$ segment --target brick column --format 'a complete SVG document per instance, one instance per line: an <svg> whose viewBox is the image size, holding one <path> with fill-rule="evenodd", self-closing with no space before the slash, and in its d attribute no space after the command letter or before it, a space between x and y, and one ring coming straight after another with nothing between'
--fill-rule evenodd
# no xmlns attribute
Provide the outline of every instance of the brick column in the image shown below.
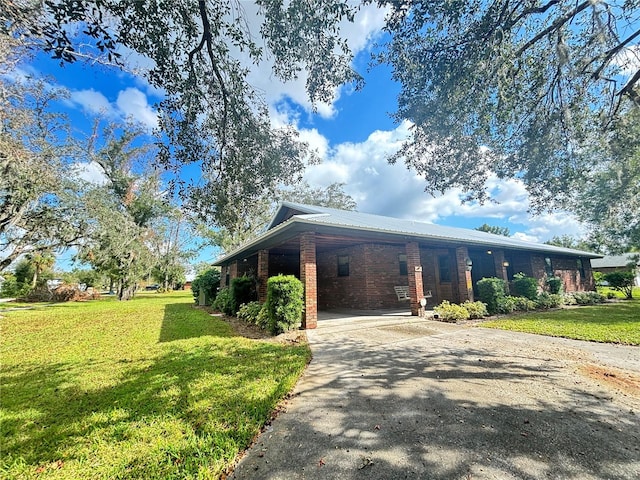
<svg viewBox="0 0 640 480"><path fill-rule="evenodd" d="M229 280L229 287L232 280L238 277L238 262L237 260L233 262L228 266Z"/></svg>
<svg viewBox="0 0 640 480"><path fill-rule="evenodd" d="M420 262L420 251L418 243L414 242L408 242L406 245L407 267L411 314L418 316L421 308L420 301L424 296L422 273L422 266Z"/></svg>
<svg viewBox="0 0 640 480"><path fill-rule="evenodd" d="M304 286L305 306L305 310L303 318L303 328L308 329L312 329L317 327L317 277L316 252L315 233L303 233L300 237L300 278Z"/></svg>
<svg viewBox="0 0 640 480"><path fill-rule="evenodd" d="M504 266L505 258L503 250L494 250L493 253L495 269L497 278L501 278L507 282L508 280L506 267Z"/></svg>
<svg viewBox="0 0 640 480"><path fill-rule="evenodd" d="M267 283L269 276L268 268L269 262L269 250L258 250L258 265L257 269L258 283L258 301L261 303L265 303L267 296Z"/></svg>
<svg viewBox="0 0 640 480"><path fill-rule="evenodd" d="M220 287L221 289L225 287L226 287L226 278L227 266L221 266L220 283Z"/></svg>
<svg viewBox="0 0 640 480"><path fill-rule="evenodd" d="M456 260L458 283L458 289L459 295L458 302L462 303L467 300L474 301L471 271L467 270L466 261L468 257L468 249L465 247L458 247L456 250Z"/></svg>

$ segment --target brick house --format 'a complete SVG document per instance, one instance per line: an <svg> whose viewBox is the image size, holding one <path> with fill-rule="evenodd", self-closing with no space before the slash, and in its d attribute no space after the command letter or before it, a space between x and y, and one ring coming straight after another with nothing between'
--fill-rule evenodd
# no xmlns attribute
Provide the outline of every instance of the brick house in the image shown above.
<svg viewBox="0 0 640 480"><path fill-rule="evenodd" d="M270 275L291 274L299 278L305 286L305 328L316 328L318 309L347 308L363 310L410 308L412 315L418 315L421 300L429 291L428 305L434 305L446 300L457 303L473 299L477 281L484 277L498 277L510 281L515 273L521 272L538 279L542 288L550 275L562 278L566 292L595 289L590 259L599 258L597 254L530 242L483 232L342 210L284 202L279 207L267 229L261 236L219 259L213 264L221 267L221 287L228 286L233 278L244 275L251 275L257 278L259 301L266 300L266 282ZM408 294L404 300L396 287Z"/></svg>

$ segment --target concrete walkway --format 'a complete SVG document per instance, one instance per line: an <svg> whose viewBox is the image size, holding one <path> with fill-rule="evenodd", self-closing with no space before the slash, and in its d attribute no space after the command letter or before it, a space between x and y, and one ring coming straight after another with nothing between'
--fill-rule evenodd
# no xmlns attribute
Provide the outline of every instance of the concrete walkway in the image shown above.
<svg viewBox="0 0 640 480"><path fill-rule="evenodd" d="M636 393L640 376L640 348L598 344L451 324L403 316L350 317L337 314L321 316L318 329L307 332L314 357L284 410L239 463L231 479L451 479L508 478L640 479L640 399Z"/></svg>

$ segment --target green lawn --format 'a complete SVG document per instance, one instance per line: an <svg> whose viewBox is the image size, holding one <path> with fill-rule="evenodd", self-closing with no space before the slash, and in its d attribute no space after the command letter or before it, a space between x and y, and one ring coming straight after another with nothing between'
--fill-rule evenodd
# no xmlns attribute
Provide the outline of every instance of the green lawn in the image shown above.
<svg viewBox="0 0 640 480"><path fill-rule="evenodd" d="M26 311L2 312L0 362L0 436L1 440L0 475L5 478L182 478L218 478L259 431L276 405L293 386L310 358L308 346L287 346L235 336L227 324L193 307L191 292L147 295L128 302L118 302L112 299L81 303L60 304Z"/></svg>
<svg viewBox="0 0 640 480"><path fill-rule="evenodd" d="M633 345L640 345L640 298L629 301L623 301L594 306L588 306L549 311L520 314L505 318L481 323L483 327L495 328L553 336L592 341Z"/></svg>

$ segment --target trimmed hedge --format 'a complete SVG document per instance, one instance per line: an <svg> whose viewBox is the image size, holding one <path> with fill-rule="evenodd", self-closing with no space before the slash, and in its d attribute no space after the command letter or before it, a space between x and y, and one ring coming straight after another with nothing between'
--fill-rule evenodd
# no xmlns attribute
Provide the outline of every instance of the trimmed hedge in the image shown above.
<svg viewBox="0 0 640 480"><path fill-rule="evenodd" d="M222 288L218 293L212 305L215 310L225 313L227 315L232 316L236 314L235 306L230 288Z"/></svg>
<svg viewBox="0 0 640 480"><path fill-rule="evenodd" d="M292 275L280 275L269 278L267 285L267 300L265 306L268 319L268 329L273 334L278 334L299 327L302 320L302 316L304 308L303 294L304 290L302 282Z"/></svg>
<svg viewBox="0 0 640 480"><path fill-rule="evenodd" d="M459 320L466 320L470 318L470 313L463 305L453 304L446 300L443 300L438 306L434 307L434 311L438 316L440 320L448 322L455 322Z"/></svg>
<svg viewBox="0 0 640 480"><path fill-rule="evenodd" d="M500 312L499 304L506 294L506 282L502 279L492 277L490 278L483 278L477 282L478 294L480 301L486 304L488 313L492 315Z"/></svg>
<svg viewBox="0 0 640 480"><path fill-rule="evenodd" d="M512 288L514 296L523 297L527 298L534 301L538 298L538 283L536 279L531 277L526 276L524 273L519 273L514 275L514 278L512 282Z"/></svg>
<svg viewBox="0 0 640 480"><path fill-rule="evenodd" d="M562 279L558 277L554 277L547 279L546 284L550 294L561 294L562 292L563 282L562 284Z"/></svg>
<svg viewBox="0 0 640 480"><path fill-rule="evenodd" d="M488 315L487 307L484 303L479 301L473 302L466 300L461 306L467 310L469 314L469 319L479 319L484 317Z"/></svg>

